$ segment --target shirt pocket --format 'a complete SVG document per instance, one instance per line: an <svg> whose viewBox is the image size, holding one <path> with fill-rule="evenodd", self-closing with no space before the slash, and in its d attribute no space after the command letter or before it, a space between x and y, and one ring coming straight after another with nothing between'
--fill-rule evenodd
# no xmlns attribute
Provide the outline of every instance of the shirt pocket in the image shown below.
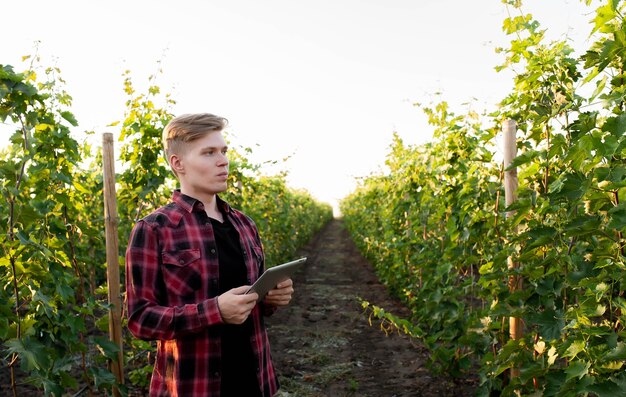
<svg viewBox="0 0 626 397"><path fill-rule="evenodd" d="M180 296L188 296L202 287L202 263L199 249L186 249L188 250L169 251L165 251L161 253L163 266L164 283L168 291Z"/></svg>

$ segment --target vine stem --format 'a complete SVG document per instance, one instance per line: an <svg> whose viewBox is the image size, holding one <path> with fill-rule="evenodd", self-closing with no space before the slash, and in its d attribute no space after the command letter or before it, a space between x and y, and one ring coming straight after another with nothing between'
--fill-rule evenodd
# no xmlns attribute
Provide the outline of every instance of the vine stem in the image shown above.
<svg viewBox="0 0 626 397"><path fill-rule="evenodd" d="M16 257L13 253L9 253L9 257L13 278L13 286L15 298L16 328L16 338L21 341L20 297L16 261ZM20 167L20 171L17 177L15 193L19 192L25 172L25 167L28 160L28 135L23 120L20 120L23 137L23 143L24 157ZM9 201L9 227L8 238L11 243L15 241L15 198L13 195ZM17 353L13 353L10 361L8 365L10 370L11 386L14 397L18 397L17 388L15 370L14 366L17 361L18 357Z"/></svg>
<svg viewBox="0 0 626 397"><path fill-rule="evenodd" d="M623 234L621 230L617 230L617 236L618 248L621 255L622 256L626 255L625 254L623 239ZM618 191L616 189L613 193L616 208L620 204Z"/></svg>
<svg viewBox="0 0 626 397"><path fill-rule="evenodd" d="M546 154L547 158L546 159L546 166L544 178L544 193L547 194L549 189L549 185L550 163L550 159L548 158L550 150L550 143L551 145L550 138L551 138L549 125L550 124L546 123L546 131L545 129L546 135L547 145Z"/></svg>
<svg viewBox="0 0 626 397"><path fill-rule="evenodd" d="M499 189L496 193L496 199L494 209L494 228L499 239L503 238L501 237L499 229L499 211L501 191ZM504 184L504 161L501 164L499 176L499 183L502 187Z"/></svg>
<svg viewBox="0 0 626 397"><path fill-rule="evenodd" d="M67 207L65 204L63 207L64 222L67 229L67 238L69 245L71 256L71 262L78 280L78 294L76 298L77 303L81 305L85 303L85 288L84 290L85 280L84 276L80 270L76 255L75 245L73 237L74 235L74 227L71 225ZM88 381L88 374L86 358L86 354L83 350L81 353L81 363L84 379ZM83 332L79 332L79 336L81 343L84 343L84 336ZM86 318L84 314L82 318Z"/></svg>
<svg viewBox="0 0 626 397"><path fill-rule="evenodd" d="M619 255L620 253L623 258L624 254L624 249L623 234L621 230L617 230L617 239L618 249ZM613 282L611 286L612 291L611 295L610 306L610 311L611 317L610 321L613 322L613 308L612 310L613 303L613 299L615 282ZM618 319L614 323L614 328L615 330L619 329L619 324L620 320L619 319L621 315L621 309L617 308L614 316ZM616 207L620 205L618 190L613 191L613 195L615 202Z"/></svg>

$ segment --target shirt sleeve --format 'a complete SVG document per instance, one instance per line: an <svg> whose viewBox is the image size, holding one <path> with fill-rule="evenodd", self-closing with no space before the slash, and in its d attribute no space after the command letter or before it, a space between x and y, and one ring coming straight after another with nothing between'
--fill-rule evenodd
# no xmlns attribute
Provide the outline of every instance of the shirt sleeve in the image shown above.
<svg viewBox="0 0 626 397"><path fill-rule="evenodd" d="M159 246L156 230L144 221L139 221L132 230L126 254L126 296L128 315L128 329L135 337L146 340L166 340L175 339L188 334L199 332L209 326L223 323L217 302L217 298L208 299L196 304L186 304L182 306L165 306L161 303L166 301L160 295L164 290L163 279L159 264Z"/></svg>

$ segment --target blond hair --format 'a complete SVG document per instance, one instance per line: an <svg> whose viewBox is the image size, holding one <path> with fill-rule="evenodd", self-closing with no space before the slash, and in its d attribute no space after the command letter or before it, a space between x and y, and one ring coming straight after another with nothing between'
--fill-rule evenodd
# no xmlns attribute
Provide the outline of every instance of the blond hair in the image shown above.
<svg viewBox="0 0 626 397"><path fill-rule="evenodd" d="M208 113L197 113L195 114L184 114L174 118L167 124L163 131L163 142L164 154L167 160L173 154L180 154L184 153L186 144L203 137L210 132L220 132L228 125L228 120L224 118Z"/></svg>

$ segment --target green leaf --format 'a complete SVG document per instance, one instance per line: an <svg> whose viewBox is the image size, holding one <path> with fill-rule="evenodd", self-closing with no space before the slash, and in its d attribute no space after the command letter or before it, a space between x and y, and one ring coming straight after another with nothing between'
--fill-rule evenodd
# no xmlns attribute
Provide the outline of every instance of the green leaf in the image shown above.
<svg viewBox="0 0 626 397"><path fill-rule="evenodd" d="M567 381L575 378L580 379L587 375L592 364L588 362L578 361L572 361L565 371L567 375L566 380Z"/></svg>
<svg viewBox="0 0 626 397"><path fill-rule="evenodd" d="M616 11L612 4L607 4L600 7L596 10L596 15L593 20L594 24L594 27L591 33L598 31L605 32L610 29L606 25L612 20L616 17Z"/></svg>
<svg viewBox="0 0 626 397"><path fill-rule="evenodd" d="M582 215L574 218L569 221L564 227L564 235L568 237L573 236L581 237L590 234L594 234L601 233L600 227L602 222L600 217L591 215Z"/></svg>
<svg viewBox="0 0 626 397"><path fill-rule="evenodd" d="M552 295L556 295L561 288L556 286L557 283L555 277L546 277L538 281L535 290L539 295L544 296L552 294Z"/></svg>
<svg viewBox="0 0 626 397"><path fill-rule="evenodd" d="M591 95L589 99L590 102L593 102L604 90L606 86L607 79L608 75L604 75L601 79L596 82L596 87L594 91Z"/></svg>
<svg viewBox="0 0 626 397"><path fill-rule="evenodd" d="M598 397L610 397L621 396L626 395L626 388L617 384L611 380L606 380L606 381L588 386L584 389L588 392L593 393Z"/></svg>
<svg viewBox="0 0 626 397"><path fill-rule="evenodd" d="M75 292L74 290L71 286L64 283L61 283L57 284L55 289L58 294L64 301L68 301L71 298L75 297Z"/></svg>
<svg viewBox="0 0 626 397"><path fill-rule="evenodd" d="M44 388L45 395L60 396L63 394L64 388L53 380L49 379L44 379L42 383Z"/></svg>
<svg viewBox="0 0 626 397"><path fill-rule="evenodd" d="M569 201L574 201L580 199L586 192L591 182L581 174L577 173L563 173L553 182L549 185L549 193L552 193L554 198L561 199L565 199Z"/></svg>
<svg viewBox="0 0 626 397"><path fill-rule="evenodd" d="M618 342L616 346L605 355L602 359L606 362L612 361L625 360L626 358L626 343L622 342Z"/></svg>
<svg viewBox="0 0 626 397"><path fill-rule="evenodd" d="M551 309L545 309L544 311L538 314L531 316L531 321L538 326L540 335L546 340L552 340L559 339L563 328L564 328L565 324L562 312Z"/></svg>
<svg viewBox="0 0 626 397"><path fill-rule="evenodd" d="M575 358L580 352L584 352L585 350L585 342L583 341L578 340L574 340L568 348L564 354L565 357L571 358Z"/></svg>
<svg viewBox="0 0 626 397"><path fill-rule="evenodd" d="M99 349L103 354L103 355L109 359L117 361L117 354L120 350L119 346L108 338L100 337L94 337L93 340L96 344Z"/></svg>
<svg viewBox="0 0 626 397"><path fill-rule="evenodd" d="M525 233L528 238L530 243L526 249L530 249L552 243L557 235L557 230L552 227L548 226L540 226L529 230Z"/></svg>
<svg viewBox="0 0 626 397"><path fill-rule="evenodd" d="M578 117L570 126L570 130L574 139L577 139L595 129L597 125L598 112L586 112L578 115Z"/></svg>
<svg viewBox="0 0 626 397"><path fill-rule="evenodd" d="M68 111L63 111L65 112L61 112L61 116L73 126L75 127L78 126L78 122L75 118L75 117L72 113Z"/></svg>
<svg viewBox="0 0 626 397"><path fill-rule="evenodd" d="M116 385L116 379L112 372L106 369L101 368L97 367L90 367L89 372L93 378L97 389L100 390Z"/></svg>
<svg viewBox="0 0 626 397"><path fill-rule="evenodd" d="M623 230L626 226L626 204L623 202L617 206L609 210L608 213L610 216L610 221L608 225L611 229L612 228L619 230Z"/></svg>
<svg viewBox="0 0 626 397"><path fill-rule="evenodd" d="M626 182L626 168L622 165L613 163L611 167L603 166L599 166L594 169L594 175L597 179L599 183L605 181L612 182L606 187L609 189L613 189L623 187Z"/></svg>
<svg viewBox="0 0 626 397"><path fill-rule="evenodd" d="M546 385L544 389L544 397L550 397L559 395L560 388L565 384L566 378L566 372L559 370L549 372L546 376Z"/></svg>
<svg viewBox="0 0 626 397"><path fill-rule="evenodd" d="M518 167L524 164L530 163L540 155L539 151L532 150L523 153L514 158L506 169L506 170L510 170L516 167Z"/></svg>
<svg viewBox="0 0 626 397"><path fill-rule="evenodd" d="M8 348L8 352L18 354L23 361L26 370L30 371L35 369L38 370L42 370L49 367L49 358L45 347L42 343L32 338L27 337L20 339L14 339L8 340L5 344Z"/></svg>

